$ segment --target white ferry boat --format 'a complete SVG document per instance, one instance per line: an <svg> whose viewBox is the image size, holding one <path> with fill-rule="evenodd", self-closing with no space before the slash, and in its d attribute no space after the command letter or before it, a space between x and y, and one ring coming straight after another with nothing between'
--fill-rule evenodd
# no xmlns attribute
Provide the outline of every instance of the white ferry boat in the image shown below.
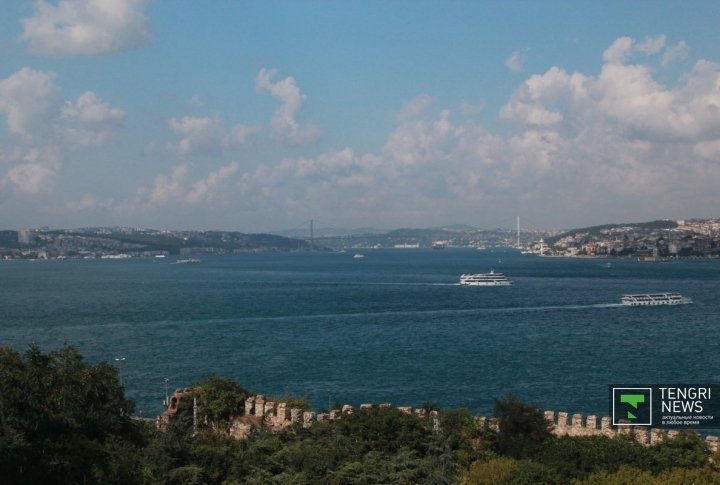
<svg viewBox="0 0 720 485"><path fill-rule="evenodd" d="M495 272L491 269L490 273L472 274L462 274L460 278L460 285L467 286L509 286L513 283L504 274Z"/></svg>
<svg viewBox="0 0 720 485"><path fill-rule="evenodd" d="M174 263L177 264L196 264L201 262L201 260L192 258L188 258L190 259L179 259Z"/></svg>
<svg viewBox="0 0 720 485"><path fill-rule="evenodd" d="M689 304L693 302L689 297L684 297L678 293L652 293L650 294L631 294L623 295L621 299L622 304L628 306L645 306L672 305Z"/></svg>

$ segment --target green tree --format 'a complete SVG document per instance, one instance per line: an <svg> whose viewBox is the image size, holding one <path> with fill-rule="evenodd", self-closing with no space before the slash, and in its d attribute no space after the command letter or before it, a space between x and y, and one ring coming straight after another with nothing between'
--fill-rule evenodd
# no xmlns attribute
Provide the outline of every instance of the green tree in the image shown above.
<svg viewBox="0 0 720 485"><path fill-rule="evenodd" d="M73 348L68 346L59 351L44 354L34 345L23 355L9 348L0 348L0 460L0 475L4 483L124 483L142 482L144 473L138 451L146 441L145 425L130 418L133 408L133 401L125 400L116 369L105 362L94 366L85 362L80 354ZM123 462L122 471L116 466Z"/></svg>
<svg viewBox="0 0 720 485"><path fill-rule="evenodd" d="M694 432L682 432L672 439L667 439L660 443L649 448L648 468L655 473L671 468L676 467L685 468L689 469L703 466L708 461L709 451L700 435Z"/></svg>
<svg viewBox="0 0 720 485"><path fill-rule="evenodd" d="M509 483L517 467L517 461L513 459L505 457L499 457L484 461L476 461L467 469L462 471L459 482L463 485L499 485Z"/></svg>
<svg viewBox="0 0 720 485"><path fill-rule="evenodd" d="M621 465L631 465L645 469L648 450L632 441L602 436L572 437L565 436L548 441L542 448L535 453L534 459L557 471L562 477L581 479L598 470L616 471Z"/></svg>
<svg viewBox="0 0 720 485"><path fill-rule="evenodd" d="M516 396L509 394L503 398L495 401L494 416L498 419L499 429L495 445L498 453L515 458L520 458L530 456L538 450L548 440L552 438L549 424L545 419L544 414L539 407L525 403Z"/></svg>
<svg viewBox="0 0 720 485"><path fill-rule="evenodd" d="M230 378L215 376L208 376L200 383L199 390L197 394L199 411L202 420L214 425L219 429L225 430L230 422L232 418L241 416L245 411L245 400L251 394L239 384Z"/></svg>

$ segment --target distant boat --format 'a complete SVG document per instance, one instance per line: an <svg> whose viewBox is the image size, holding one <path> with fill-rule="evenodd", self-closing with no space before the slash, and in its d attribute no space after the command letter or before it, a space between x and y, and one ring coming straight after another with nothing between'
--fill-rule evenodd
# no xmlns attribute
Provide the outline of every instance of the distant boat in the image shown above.
<svg viewBox="0 0 720 485"><path fill-rule="evenodd" d="M354 259L360 259L366 257L362 254L358 253L353 256Z"/></svg>
<svg viewBox="0 0 720 485"><path fill-rule="evenodd" d="M189 264L200 263L201 261L202 260L191 258L187 258L189 259L180 259L175 262L175 264Z"/></svg>
<svg viewBox="0 0 720 485"><path fill-rule="evenodd" d="M678 293L655 293L651 294L631 294L623 295L621 299L621 303L626 306L645 306L668 305L673 305L688 304L693 303L691 299L683 296Z"/></svg>
<svg viewBox="0 0 720 485"><path fill-rule="evenodd" d="M436 241L432 243L431 248L436 250L445 249L446 245L447 244L443 241Z"/></svg>
<svg viewBox="0 0 720 485"><path fill-rule="evenodd" d="M399 249L415 249L420 247L420 243L402 243L400 244L396 244L392 247L394 248Z"/></svg>
<svg viewBox="0 0 720 485"><path fill-rule="evenodd" d="M495 272L491 269L490 273L472 274L462 274L460 278L460 285L465 286L509 286L513 283L504 274Z"/></svg>

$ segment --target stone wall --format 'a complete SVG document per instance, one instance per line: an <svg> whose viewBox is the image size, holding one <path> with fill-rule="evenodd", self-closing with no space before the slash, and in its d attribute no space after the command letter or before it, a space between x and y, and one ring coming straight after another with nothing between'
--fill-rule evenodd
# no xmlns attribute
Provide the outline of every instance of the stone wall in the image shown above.
<svg viewBox="0 0 720 485"><path fill-rule="evenodd" d="M648 446L657 444L668 438L672 438L678 435L679 430L667 430L636 425L620 426L613 426L611 417L602 417L599 421L597 415L590 415L586 416L578 413L570 415L566 412L544 411L545 418L551 426L551 430L555 436L590 436L601 435L612 437L627 435L632 436L634 440L643 445ZM718 450L718 436L708 435L705 440L710 450L714 452Z"/></svg>
<svg viewBox="0 0 720 485"><path fill-rule="evenodd" d="M174 417L178 410L181 400L197 389L189 388L182 389L176 389L171 397L169 397L166 410L156 418L156 427L159 429L164 429L167 425L172 417Z"/></svg>
<svg viewBox="0 0 720 485"><path fill-rule="evenodd" d="M239 438L245 437L251 431L253 426L261 426L274 431L278 431L293 424L298 423L307 428L318 422L325 422L334 421L342 418L342 416L355 413L355 409L352 405L346 404L339 409L334 409L324 413L318 413L297 408L288 408L288 403L267 401L264 395L256 395L246 399L244 407L244 416L235 418L231 424L230 435ZM396 408L404 413L414 415L420 418L426 418L428 415L425 409L405 406ZM382 408L389 408L392 404L384 403L379 405L369 404L360 404L359 411L369 409L375 406ZM437 411L431 411L429 415L433 420L438 420L439 415Z"/></svg>
<svg viewBox="0 0 720 485"><path fill-rule="evenodd" d="M307 428L318 422L326 422L338 420L344 416L355 412L354 407L348 404L324 413L318 413L297 408L289 408L287 403L266 400L265 395L256 395L246 399L244 405L244 415L233 419L229 431L230 436L242 438L248 435L254 427L264 427L275 432L297 423ZM635 425L625 426L612 426L611 418L593 415L573 414L548 410L544 412L545 419L551 426L551 432L556 436L591 436L602 435L610 437L625 435L632 436L635 441L646 446L655 445L678 434L678 430L666 430ZM425 409L402 406L396 408L402 412L424 419L429 417L436 429L442 425L442 414L437 411L430 411L429 416ZM158 426L163 427L176 412L179 402L191 389L176 390L170 401L168 408L158 419ZM475 418L476 425L498 431L498 423L496 419L479 416ZM706 437L706 443L712 452L718 451L719 437L710 435ZM379 405L369 404L360 404L359 411L370 409L374 407L389 408L392 404L384 403Z"/></svg>

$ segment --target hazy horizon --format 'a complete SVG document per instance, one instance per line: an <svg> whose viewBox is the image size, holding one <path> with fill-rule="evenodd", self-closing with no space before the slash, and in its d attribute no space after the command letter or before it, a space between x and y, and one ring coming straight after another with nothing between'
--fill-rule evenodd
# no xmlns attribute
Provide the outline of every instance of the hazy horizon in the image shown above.
<svg viewBox="0 0 720 485"><path fill-rule="evenodd" d="M262 1L170 2L143 0L7 0L0 28L0 226L8 228L50 227L61 228L124 226L182 230L224 230L250 233L286 231L312 218L340 228L426 228L463 224L483 228L514 227L516 214L526 227L567 229L611 223L716 217L720 168L720 6L713 1L681 2L468 2L412 1L379 2Z"/></svg>

